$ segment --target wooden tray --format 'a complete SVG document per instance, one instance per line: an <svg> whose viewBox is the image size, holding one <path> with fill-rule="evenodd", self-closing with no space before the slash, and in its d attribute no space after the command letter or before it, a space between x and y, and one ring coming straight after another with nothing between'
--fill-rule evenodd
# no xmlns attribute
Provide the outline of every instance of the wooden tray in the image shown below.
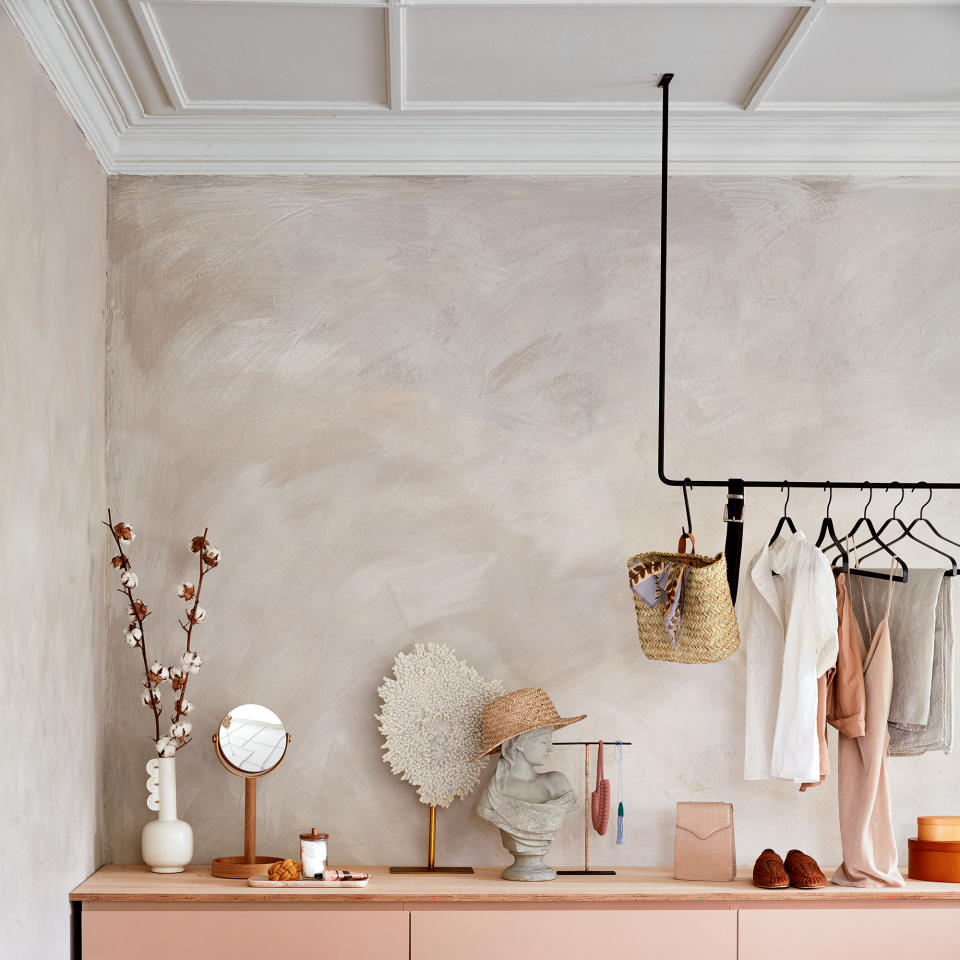
<svg viewBox="0 0 960 960"><path fill-rule="evenodd" d="M334 888L365 887L369 881L369 876L363 879L351 880L327 880L303 879L284 881L270 881L267 876L253 876L248 879L248 886L255 887L278 888L284 887L297 888Z"/></svg>

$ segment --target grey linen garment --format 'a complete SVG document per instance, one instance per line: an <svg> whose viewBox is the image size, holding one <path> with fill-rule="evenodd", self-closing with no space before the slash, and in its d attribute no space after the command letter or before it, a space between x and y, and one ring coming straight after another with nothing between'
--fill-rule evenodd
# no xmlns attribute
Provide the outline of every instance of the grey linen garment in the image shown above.
<svg viewBox="0 0 960 960"><path fill-rule="evenodd" d="M892 608L889 621L893 661L893 689L888 724L890 735L889 756L914 756L933 751L951 752L953 725L953 629L950 578L944 578L942 569L910 569L908 583L895 583ZM876 622L883 616L886 605L887 584L883 581L854 577L857 593L862 586L871 621ZM862 627L862 612L853 604Z"/></svg>

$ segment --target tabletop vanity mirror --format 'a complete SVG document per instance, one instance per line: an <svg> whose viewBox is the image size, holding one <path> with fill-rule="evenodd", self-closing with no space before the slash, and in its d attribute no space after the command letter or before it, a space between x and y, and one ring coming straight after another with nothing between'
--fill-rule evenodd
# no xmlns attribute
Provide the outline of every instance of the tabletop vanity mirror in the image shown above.
<svg viewBox="0 0 960 960"><path fill-rule="evenodd" d="M257 779L275 769L284 758L291 737L276 714L264 707L256 704L244 704L232 710L224 717L212 739L219 762L230 772L245 779L244 855L215 858L210 866L214 877L242 879L267 872L264 865L283 858L256 855L256 807Z"/></svg>

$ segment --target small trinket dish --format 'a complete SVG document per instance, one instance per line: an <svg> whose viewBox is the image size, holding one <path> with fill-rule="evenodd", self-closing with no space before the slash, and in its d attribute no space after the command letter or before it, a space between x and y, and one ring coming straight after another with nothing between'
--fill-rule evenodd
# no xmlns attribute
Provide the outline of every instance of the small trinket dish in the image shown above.
<svg viewBox="0 0 960 960"><path fill-rule="evenodd" d="M347 871L330 870L328 874L337 874L343 877L342 879L307 879L272 881L265 876L256 876L248 878L248 885L252 887L259 887L276 888L280 887L299 888L355 888L368 886L370 875L366 873L351 873Z"/></svg>

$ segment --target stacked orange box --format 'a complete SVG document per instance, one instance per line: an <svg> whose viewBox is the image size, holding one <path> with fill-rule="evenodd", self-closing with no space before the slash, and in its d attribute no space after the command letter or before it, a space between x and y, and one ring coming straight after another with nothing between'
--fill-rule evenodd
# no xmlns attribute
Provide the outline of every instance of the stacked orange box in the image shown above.
<svg viewBox="0 0 960 960"><path fill-rule="evenodd" d="M910 879L942 882L960 883L960 816L918 816L918 837L908 839L908 871Z"/></svg>

